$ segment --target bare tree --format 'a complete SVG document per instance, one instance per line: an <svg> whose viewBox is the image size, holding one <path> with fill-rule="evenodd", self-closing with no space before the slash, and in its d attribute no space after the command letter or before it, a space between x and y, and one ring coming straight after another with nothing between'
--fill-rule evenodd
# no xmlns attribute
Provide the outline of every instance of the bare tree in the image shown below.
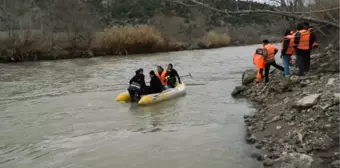
<svg viewBox="0 0 340 168"><path fill-rule="evenodd" d="M274 2L280 3L282 8L283 6L285 10L239 10L233 11L221 10L204 3L196 0L189 0L190 4L182 2L184 1L173 0L170 0L171 2L176 3L189 5L192 4L195 4L208 9L228 15L239 14L260 14L258 13L265 14L283 16L287 17L301 20L305 20L316 23L329 25L338 29L340 29L339 22L334 19L336 17L332 15L333 19L329 20L324 20L326 19L316 17L315 15L318 14L322 14L329 13L334 11L338 11L340 9L339 4L336 4L331 7L325 9L321 9L306 11L304 11L307 5L314 5L317 3L311 4L307 4L302 0L271 0ZM315 0L317 1L322 2L322 0Z"/></svg>

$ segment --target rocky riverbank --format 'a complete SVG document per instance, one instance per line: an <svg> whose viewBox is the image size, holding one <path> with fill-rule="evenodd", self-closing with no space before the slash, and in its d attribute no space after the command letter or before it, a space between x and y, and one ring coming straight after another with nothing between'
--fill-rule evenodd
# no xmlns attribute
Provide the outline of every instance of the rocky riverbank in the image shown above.
<svg viewBox="0 0 340 168"><path fill-rule="evenodd" d="M258 149L258 153L252 153L251 156L262 162L265 167L284 168L335 168L340 167L339 152L339 105L340 99L339 84L340 80L339 75L339 48L337 43L336 45L329 45L322 53L312 54L311 71L306 76L300 77L293 75L289 78L285 78L280 71L275 71L271 74L269 83L265 83L255 84L254 80L256 73L254 70L248 70L243 74L242 85L235 88L232 94L235 98L246 98L254 102L254 106L257 110L254 115L244 116L244 120L247 126L247 143L252 144Z"/></svg>

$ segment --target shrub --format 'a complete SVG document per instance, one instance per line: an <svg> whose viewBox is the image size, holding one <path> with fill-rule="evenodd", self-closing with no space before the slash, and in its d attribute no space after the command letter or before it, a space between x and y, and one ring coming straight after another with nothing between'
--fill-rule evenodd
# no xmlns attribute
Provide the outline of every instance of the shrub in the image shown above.
<svg viewBox="0 0 340 168"><path fill-rule="evenodd" d="M209 31L206 35L199 40L199 46L205 48L214 48L226 46L230 44L230 38L227 34L223 33L223 34L215 32L216 31Z"/></svg>
<svg viewBox="0 0 340 168"><path fill-rule="evenodd" d="M158 30L151 26L133 26L129 27L113 27L105 30L101 32L96 33L95 37L95 41L91 47L95 50L103 50L109 52L106 54L120 54L143 53L149 53L161 51L165 51L172 50L174 46L161 34Z"/></svg>

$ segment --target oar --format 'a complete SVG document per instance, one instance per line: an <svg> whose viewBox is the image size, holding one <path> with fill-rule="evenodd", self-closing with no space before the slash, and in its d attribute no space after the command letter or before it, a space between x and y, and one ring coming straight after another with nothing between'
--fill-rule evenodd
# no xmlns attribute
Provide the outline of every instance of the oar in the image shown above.
<svg viewBox="0 0 340 168"><path fill-rule="evenodd" d="M191 73L190 73L187 75L180 76L181 78L184 77L188 77L188 75L191 79L192 77Z"/></svg>

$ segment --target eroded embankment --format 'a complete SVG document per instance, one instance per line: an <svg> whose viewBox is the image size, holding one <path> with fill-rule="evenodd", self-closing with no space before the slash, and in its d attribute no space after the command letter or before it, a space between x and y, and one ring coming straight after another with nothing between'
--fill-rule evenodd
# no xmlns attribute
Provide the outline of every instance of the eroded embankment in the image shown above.
<svg viewBox="0 0 340 168"><path fill-rule="evenodd" d="M339 103L340 99L339 86L339 48L332 45L329 45L324 52L312 55L311 70L306 76L300 77L293 75L289 78L284 78L282 74L278 70L271 74L269 83L254 84L255 72L252 70L248 70L244 73L243 80L243 85L236 87L232 95L235 97L243 97L253 101L257 110L254 115L243 117L247 126L247 142L254 145L260 151L251 155L260 161L266 166L281 168L305 168L340 167L339 154Z"/></svg>

